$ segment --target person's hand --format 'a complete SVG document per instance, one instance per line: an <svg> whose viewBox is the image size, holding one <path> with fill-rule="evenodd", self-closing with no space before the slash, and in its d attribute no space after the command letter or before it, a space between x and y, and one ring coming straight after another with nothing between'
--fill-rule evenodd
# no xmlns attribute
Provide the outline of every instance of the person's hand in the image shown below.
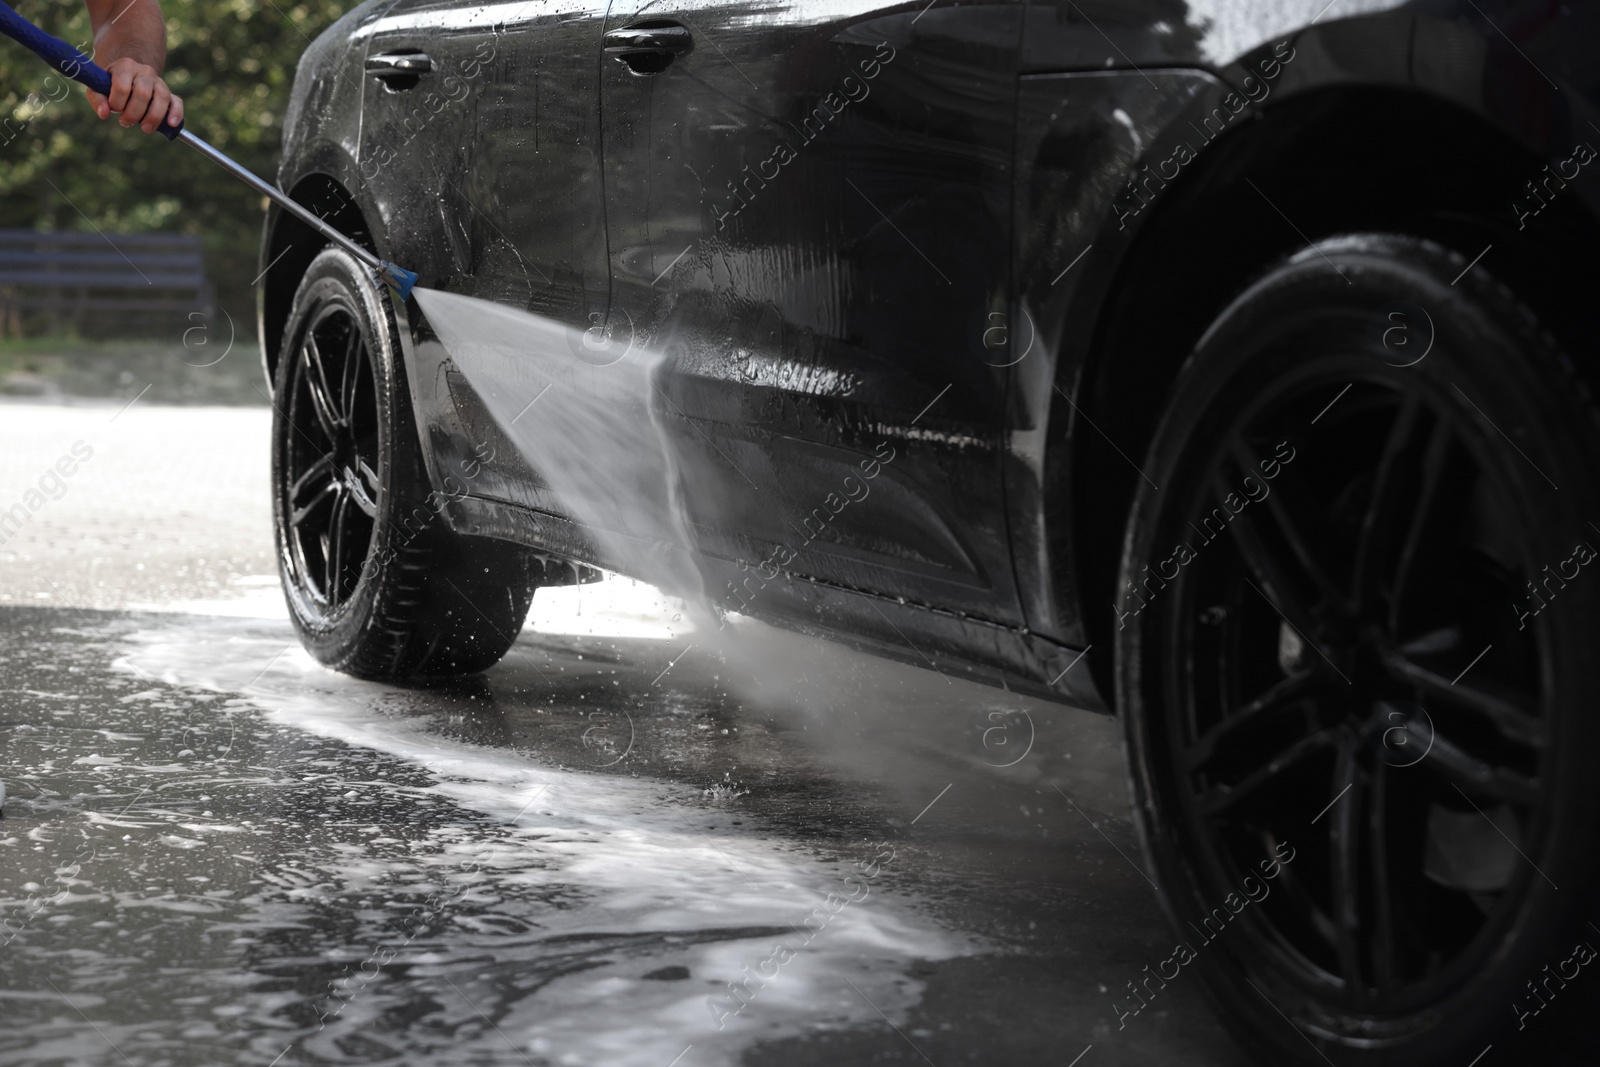
<svg viewBox="0 0 1600 1067"><path fill-rule="evenodd" d="M117 112L121 126L128 127L138 124L145 133L152 133L167 118L173 126L179 124L183 117L183 104L181 98L172 93L155 68L127 57L114 60L106 68L111 77L111 89L109 97L87 89L85 94L97 116L103 120Z"/></svg>

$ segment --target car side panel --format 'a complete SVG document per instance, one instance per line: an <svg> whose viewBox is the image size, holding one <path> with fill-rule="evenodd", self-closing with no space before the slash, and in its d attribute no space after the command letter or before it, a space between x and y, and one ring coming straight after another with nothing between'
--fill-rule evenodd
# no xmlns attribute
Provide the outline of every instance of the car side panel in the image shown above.
<svg viewBox="0 0 1600 1067"><path fill-rule="evenodd" d="M1039 643L1070 651L1085 644L1084 605L1075 601L1067 514L1046 511L1071 498L1071 439L1095 433L1070 402L1090 355L1099 313L1138 230L1157 213L1134 205L1157 202L1167 190L1147 185L1147 197L1127 188L1128 172L1169 157L1157 143L1172 102L1150 82L1169 78L1192 115L1210 112L1253 71L1232 64L1241 48L1269 54L1275 36L1316 11L1252 13L1200 3L1183 7L1031 0L1022 53L1022 69L1043 75L1111 70L1114 81L1077 83L1082 95L1062 108L1064 81L1024 77L1015 170L1017 251L1013 318L1029 318L1038 331L1037 360L1022 363L1007 416L1004 482L1016 538L1016 584L1031 633L1004 629L885 600L881 612L840 607L852 598L815 585L796 594L832 631L863 634L870 643L924 614L936 618L941 656L989 664L1003 676L1049 680L1064 663ZM1450 100L1504 129L1539 155L1555 159L1595 113L1594 20L1573 31L1571 11L1534 10L1492 25L1472 5L1450 2L1399 16L1350 17L1349 3L1291 41L1298 54L1274 87L1275 103L1330 85L1407 85ZM353 190L372 226L379 253L442 277L448 250L442 235L401 225L413 196L361 189L354 158L359 137L338 71L349 49L334 33L306 55L292 104L280 181L288 188L309 172L329 173ZM468 522L501 508L483 530L524 540L550 536L503 519L512 512L485 498ZM422 334L405 340L410 366L438 366L444 361ZM418 399L419 423L430 428L447 423L441 390L430 404ZM1111 144L1107 116L1126 133L1130 125L1139 133L1133 153ZM1596 192L1591 182L1570 192L1597 213ZM1059 217L1062 193L1076 189L1071 218ZM1098 137L1101 157L1085 168L1081 153ZM374 8L365 5L340 22L342 34ZM1063 277L1073 255L1094 248ZM1159 76L1150 66L1189 66ZM1546 86L1548 76L1560 80L1564 92ZM1364 12L1395 6L1367 3Z"/></svg>
<svg viewBox="0 0 1600 1067"><path fill-rule="evenodd" d="M995 451L1007 376L1003 340L1009 261L1010 138L1021 5L1005 0L922 15L858 0L819 12L747 14L717 4L645 4L642 15L685 21L700 40L662 73L640 77L613 58L604 62L606 164L616 309L627 313L641 342L665 347L671 370L661 383L671 425L700 482L692 495L702 551L764 567L770 577L759 597L736 585L731 603L756 612L785 610L785 588L796 579L911 599L1000 621L1017 621ZM612 25L629 22L613 3Z"/></svg>

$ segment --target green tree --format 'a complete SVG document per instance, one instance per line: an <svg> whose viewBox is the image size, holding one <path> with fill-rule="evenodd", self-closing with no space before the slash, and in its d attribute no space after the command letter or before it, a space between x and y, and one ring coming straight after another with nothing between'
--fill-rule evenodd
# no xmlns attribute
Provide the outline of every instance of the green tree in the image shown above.
<svg viewBox="0 0 1600 1067"><path fill-rule="evenodd" d="M66 82L20 45L0 40L0 226L93 232L159 232L201 234L219 301L241 325L253 321L252 281L265 203L236 180L186 147L94 117L79 86ZM351 0L163 0L169 47L167 82L185 100L186 127L270 181L275 178L286 103L298 59L319 33L355 3ZM89 21L81 0L47 0L22 6L19 11L44 29L88 51Z"/></svg>

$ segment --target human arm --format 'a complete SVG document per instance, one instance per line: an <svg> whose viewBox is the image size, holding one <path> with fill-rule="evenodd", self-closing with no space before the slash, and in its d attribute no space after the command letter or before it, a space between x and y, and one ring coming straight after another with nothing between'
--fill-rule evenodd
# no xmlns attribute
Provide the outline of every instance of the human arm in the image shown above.
<svg viewBox="0 0 1600 1067"><path fill-rule="evenodd" d="M128 127L138 124L146 132L153 132L167 118L174 126L183 120L183 100L171 92L161 76L166 56L166 30L158 0L85 0L93 29L94 57L112 77L109 97L86 89L88 102L102 120L117 112L121 125Z"/></svg>

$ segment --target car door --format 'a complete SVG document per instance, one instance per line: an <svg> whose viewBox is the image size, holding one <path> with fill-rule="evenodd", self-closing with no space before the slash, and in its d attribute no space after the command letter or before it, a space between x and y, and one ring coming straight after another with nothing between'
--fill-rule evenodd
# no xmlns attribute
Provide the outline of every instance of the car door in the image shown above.
<svg viewBox="0 0 1600 1067"><path fill-rule="evenodd" d="M893 8L867 0L759 10L696 0L612 0L601 67L608 233L613 277L613 318L627 317L637 343L653 345L666 355L661 404L686 460L692 525L706 553L857 590L876 590L981 615L1017 618L999 475L1000 428L1018 331L1009 323L1010 170L1021 5L997 0L955 8Z"/></svg>
<svg viewBox="0 0 1600 1067"><path fill-rule="evenodd" d="M478 6L432 0L403 0L372 26L367 54L360 171L378 203L408 205L405 215L385 224L428 233L427 285L521 309L581 331L605 324L609 284L599 147L598 60L606 0L526 0ZM441 469L470 473L470 493L559 513L546 485L498 429L479 396L418 319L419 364L431 369L435 379L413 385L439 412L430 444Z"/></svg>

